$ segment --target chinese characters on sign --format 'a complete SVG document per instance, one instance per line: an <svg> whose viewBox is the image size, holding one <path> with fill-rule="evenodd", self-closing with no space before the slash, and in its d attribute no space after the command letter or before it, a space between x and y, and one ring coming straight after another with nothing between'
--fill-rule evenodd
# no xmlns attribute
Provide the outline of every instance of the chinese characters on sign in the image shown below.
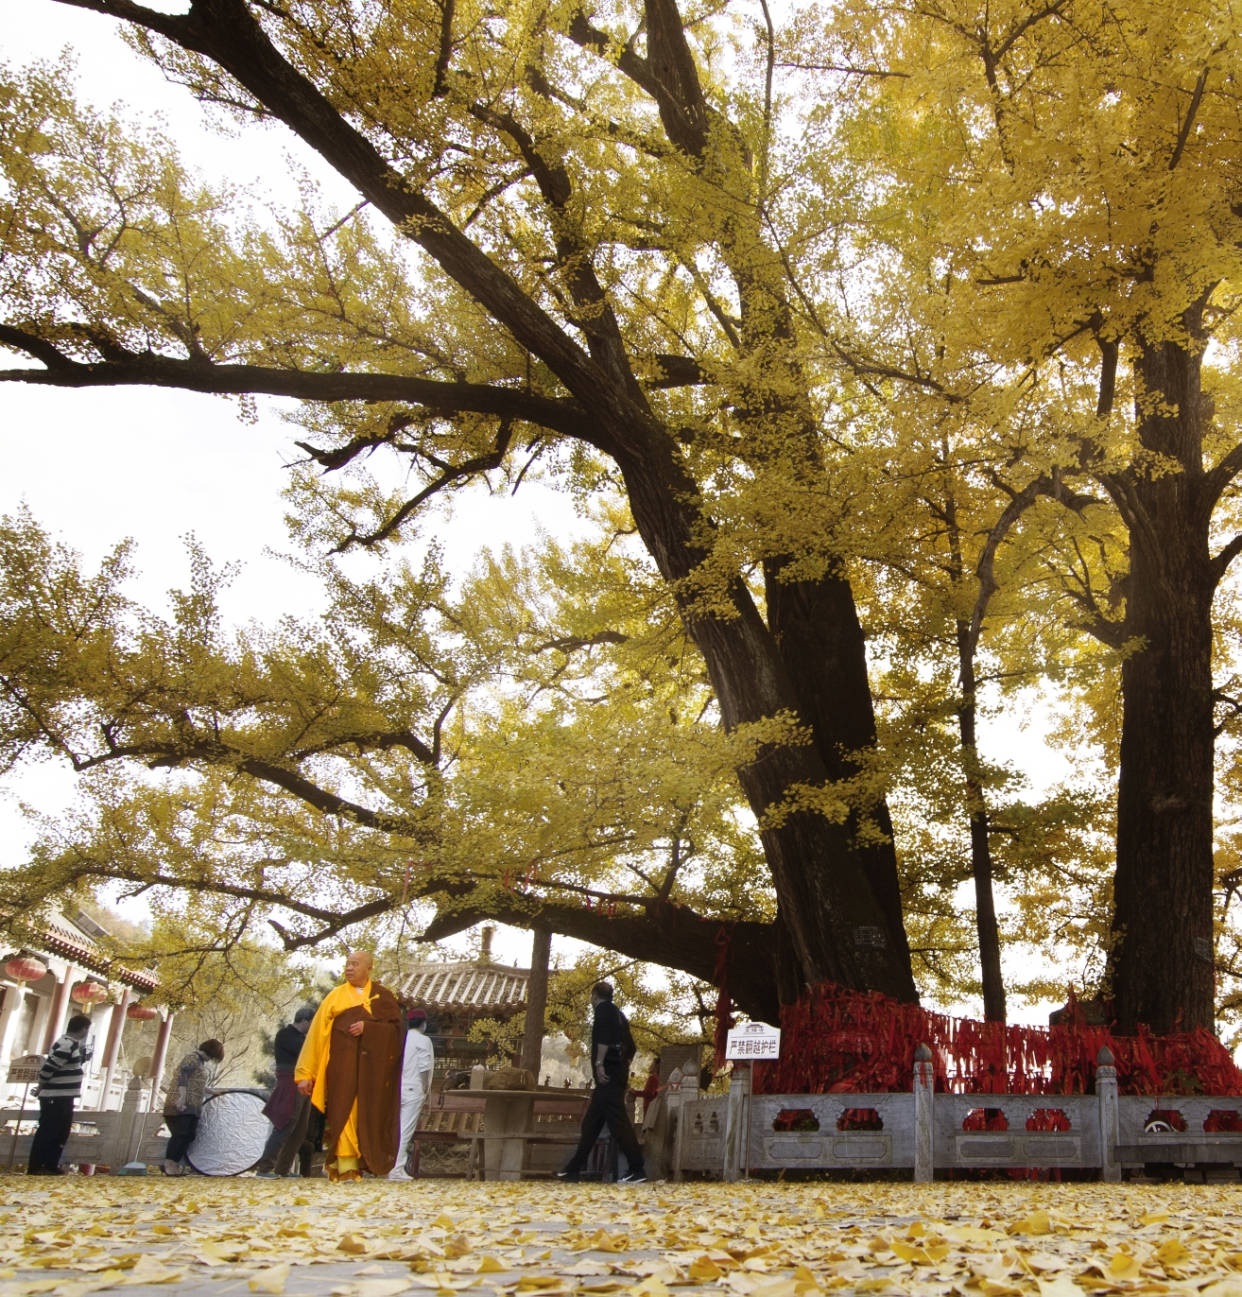
<svg viewBox="0 0 1242 1297"><path fill-rule="evenodd" d="M753 1022L740 1025L728 1031L725 1056L727 1060L744 1061L775 1060L780 1056L780 1029L761 1022Z"/></svg>

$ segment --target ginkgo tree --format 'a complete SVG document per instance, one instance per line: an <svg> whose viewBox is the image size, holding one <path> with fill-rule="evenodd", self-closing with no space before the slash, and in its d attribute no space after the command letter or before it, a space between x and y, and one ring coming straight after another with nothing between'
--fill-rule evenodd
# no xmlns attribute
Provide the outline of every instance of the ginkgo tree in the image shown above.
<svg viewBox="0 0 1242 1297"><path fill-rule="evenodd" d="M1107 980L1123 1030L1212 1024L1214 1011L1213 800L1216 727L1213 669L1213 603L1242 544L1236 492L1242 456L1236 396L1236 299L1242 231L1237 14L1227 2L1185 7L1138 3L1118 9L1066 1L877 6L861 1L803 17L788 50L807 76L839 73L855 111L833 111L833 138L855 165L843 168L867 193L850 293L867 306L840 351L878 382L902 387L909 403L972 410L984 426L995 426L1031 384L1055 384L1061 394L1036 426L1011 431L1011 456L995 476L1015 497L1030 486L1074 509L1087 494L1113 511L1125 542L1119 551L1078 552L1062 576L1078 625L1121 655L1114 903Z"/></svg>
<svg viewBox="0 0 1242 1297"><path fill-rule="evenodd" d="M917 427L926 445L946 406L968 436L958 458L991 475L992 503L1043 497L1077 519L1094 489L1126 528L1126 560L1062 565L1062 594L1123 659L1112 986L1124 1027L1212 1021L1212 597L1239 543L1223 539L1238 451L1226 436L1229 384L1216 385L1216 419L1199 395L1209 337L1231 358L1230 291L1237 248L1236 149L1229 7L1209 5L1201 23L1169 24L1154 4L1117 16L1075 0L922 6L856 4L796 13L784 38L659 0L609 6L353 0L194 0L178 14L128 0L39 0L51 15L81 8L112 17L171 80L249 130L280 124L357 196L353 205L273 212L188 172L168 142L75 105L55 68L9 78L0 108L4 195L0 343L20 359L0 380L68 387L141 384L300 401L301 444L311 464L338 478L387 454L409 469L414 486L344 485L302 512L303 540L339 551L394 548L428 499L537 464L585 497L619 494L676 623L692 642L724 732L711 742L694 726L679 773L640 742L677 880L772 909L723 930L684 924L645 861L647 919L666 902L656 948L710 946L765 981L767 1004L825 978L910 999L915 991L888 790L896 762L878 755L858 567L881 560L895 573L912 529L879 525L881 485L921 472L904 435ZM118 656L106 633L80 655L102 723L72 756L85 769L141 759L200 776L212 791L190 811L127 788L114 800L113 832L206 843L221 824L282 846L274 860L334 862L322 931L412 894L415 864L433 875L443 928L519 892L502 870L488 899L452 854L481 825L506 824L525 860L604 845L528 796L555 776L549 746L590 769L601 812L653 849L640 797L610 804L608 762L638 711L570 727L552 704L536 713L532 744L519 742L503 698L470 733L482 775L444 795L446 740L489 659L428 635L423 611L439 597L427 572L400 598L390 588L338 589L333 638L292 630L276 645L220 643L206 576L146 647L132 626ZM56 654L31 661L32 694L14 712L14 743L59 746L84 697L53 678ZM763 860L764 887L723 867L738 845L715 780L726 765L742 792ZM722 846L700 877L682 869L680 816L700 809ZM590 890L613 895L636 862L611 843L606 887L593 859ZM624 950L626 913L603 913L599 941ZM582 637L555 630L562 649L599 653L599 618ZM963 727L967 792L978 775ZM886 423L867 456L857 433ZM969 678L952 707L973 707ZM982 633L960 605L955 624ZM362 882L378 893L350 907Z"/></svg>
<svg viewBox="0 0 1242 1297"><path fill-rule="evenodd" d="M210 392L288 395L324 406L306 443L325 468L387 444L410 455L434 483L452 483L505 457L517 443L578 445L611 461L646 550L677 598L708 673L727 731L764 731L737 775L757 822L789 957L783 990L826 978L910 998L915 994L901 912L894 846L882 793L853 778L875 738L863 640L849 579L828 531L772 527L746 538L716 525L711 497L722 490L761 500L770 519L791 518L821 468L821 430L799 354L782 255L767 226L762 154L772 123L759 102L733 119L691 46L699 30L665 0L635 14L488 6L195 3L178 15L123 0L72 4L127 21L136 42L193 92L248 118L283 122L356 190L365 215L307 213L274 226L224 218L229 198L187 178L171 151L76 109L51 72L6 96L3 147L10 188L3 343L41 365L5 378L70 385L153 383ZM405 513L342 528L339 544L381 544ZM763 578L762 611L745 577L756 563Z"/></svg>

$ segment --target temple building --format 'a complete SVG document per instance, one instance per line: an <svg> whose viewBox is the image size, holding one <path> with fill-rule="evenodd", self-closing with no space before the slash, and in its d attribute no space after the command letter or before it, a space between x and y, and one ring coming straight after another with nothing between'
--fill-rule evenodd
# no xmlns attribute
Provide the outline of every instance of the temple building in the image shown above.
<svg viewBox="0 0 1242 1297"><path fill-rule="evenodd" d="M97 944L109 934L83 912L73 912L40 922L36 931L24 933L23 944L0 949L0 1104L7 1107L22 1100L48 1050L74 1014L83 1012L92 1018L93 1056L89 1064L80 1107L102 1110L119 1109L132 1076L140 1076L145 1093L143 1107L157 1094L173 1015L144 1001L155 989L158 981L153 971L127 968Z"/></svg>

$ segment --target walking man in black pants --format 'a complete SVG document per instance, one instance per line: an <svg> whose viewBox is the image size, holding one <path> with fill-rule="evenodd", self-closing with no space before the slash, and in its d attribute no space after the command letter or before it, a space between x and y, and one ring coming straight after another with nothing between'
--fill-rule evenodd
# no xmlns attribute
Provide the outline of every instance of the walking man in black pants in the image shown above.
<svg viewBox="0 0 1242 1297"><path fill-rule="evenodd" d="M91 1054L86 1042L92 1020L86 1015L79 1014L69 1018L64 1035L56 1040L41 1066L37 1079L40 1114L37 1128L32 1140L28 1165L29 1175L63 1175L59 1162L71 1130L74 1106L81 1093L85 1064Z"/></svg>
<svg viewBox="0 0 1242 1297"><path fill-rule="evenodd" d="M626 1016L613 1004L613 987L603 980L595 984L591 993L593 1019L591 1043L594 1089L583 1119L578 1146L567 1164L558 1174L559 1178L572 1181L578 1180L596 1140L606 1125L627 1161L628 1170L619 1182L640 1183L646 1180L642 1150L624 1105L630 1064L636 1050Z"/></svg>

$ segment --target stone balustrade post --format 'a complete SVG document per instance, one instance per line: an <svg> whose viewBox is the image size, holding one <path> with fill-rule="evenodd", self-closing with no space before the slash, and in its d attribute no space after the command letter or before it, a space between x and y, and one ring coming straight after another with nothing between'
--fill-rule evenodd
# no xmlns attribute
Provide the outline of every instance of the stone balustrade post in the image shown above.
<svg viewBox="0 0 1242 1297"><path fill-rule="evenodd" d="M1121 1180L1121 1167L1117 1157L1117 1147L1119 1136L1119 1110L1117 1077L1114 1057L1106 1045L1098 1052L1095 1078L1100 1136L1101 1179L1107 1182L1116 1182Z"/></svg>
<svg viewBox="0 0 1242 1297"><path fill-rule="evenodd" d="M749 1063L739 1062L734 1064L728 1097L724 1153L723 1179L727 1182L734 1182L741 1178L743 1167L749 1172L749 1128L751 1081L751 1068Z"/></svg>
<svg viewBox="0 0 1242 1297"><path fill-rule="evenodd" d="M685 1100L682 1091L682 1070L676 1066L669 1075L664 1093L668 1119L666 1129L668 1165L671 1178L675 1181L681 1179L681 1169L682 1109Z"/></svg>
<svg viewBox="0 0 1242 1297"><path fill-rule="evenodd" d="M913 1081L914 1141L914 1182L919 1183L931 1182L934 1176L934 1072L932 1051L926 1043L919 1043L914 1054Z"/></svg>

